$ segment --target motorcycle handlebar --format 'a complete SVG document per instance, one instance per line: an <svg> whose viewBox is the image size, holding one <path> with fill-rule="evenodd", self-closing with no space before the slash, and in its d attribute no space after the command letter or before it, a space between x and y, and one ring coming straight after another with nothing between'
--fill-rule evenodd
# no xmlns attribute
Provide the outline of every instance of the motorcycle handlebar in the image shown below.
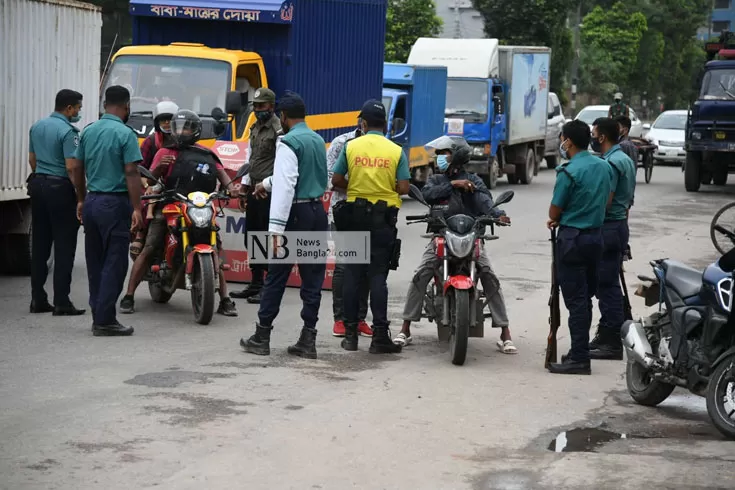
<svg viewBox="0 0 735 490"><path fill-rule="evenodd" d="M170 198L174 199L179 200L178 194L173 191L169 191L162 194L146 195L141 196L141 200L146 200L161 199ZM216 193L210 197L210 200L215 199L234 199L231 195L224 193Z"/></svg>
<svg viewBox="0 0 735 490"><path fill-rule="evenodd" d="M425 215L408 215L410 216L406 216L406 220L409 221L420 220L425 219L429 216Z"/></svg>

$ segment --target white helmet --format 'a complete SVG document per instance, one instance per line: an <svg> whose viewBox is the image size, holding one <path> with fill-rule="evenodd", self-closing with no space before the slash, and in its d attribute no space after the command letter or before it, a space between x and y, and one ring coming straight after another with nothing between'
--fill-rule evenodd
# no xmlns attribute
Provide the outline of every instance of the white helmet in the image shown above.
<svg viewBox="0 0 735 490"><path fill-rule="evenodd" d="M160 101L156 106L153 112L154 122L154 126L157 131L161 131L160 124L159 125L160 119L171 119L179 110L178 105L172 101Z"/></svg>

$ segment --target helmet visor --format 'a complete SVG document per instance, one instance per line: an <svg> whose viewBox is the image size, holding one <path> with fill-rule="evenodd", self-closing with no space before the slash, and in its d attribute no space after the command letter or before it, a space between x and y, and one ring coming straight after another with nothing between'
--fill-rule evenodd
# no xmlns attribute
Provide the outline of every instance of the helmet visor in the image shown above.
<svg viewBox="0 0 735 490"><path fill-rule="evenodd" d="M431 141L425 145L425 149L431 155L438 151L447 150L451 150L454 143L452 139L448 136L444 135Z"/></svg>

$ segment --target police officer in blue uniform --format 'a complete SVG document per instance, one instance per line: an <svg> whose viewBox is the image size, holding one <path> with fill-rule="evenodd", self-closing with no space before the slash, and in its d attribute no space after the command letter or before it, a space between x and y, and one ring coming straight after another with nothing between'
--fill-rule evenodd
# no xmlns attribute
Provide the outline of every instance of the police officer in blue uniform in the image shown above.
<svg viewBox="0 0 735 490"><path fill-rule="evenodd" d="M571 339L571 349L568 355L564 356L561 363L550 363L549 372L560 374L591 374L589 350L589 332L592 320L592 306L591 299L597 286L599 265L603 250L602 228L607 208L612 198L611 191L612 170L607 162L590 154L587 150L591 139L589 126L582 121L576 120L564 125L560 139L560 152L563 158L570 158L569 162L557 168L556 182L549 211L548 228L558 227L556 251L557 276L564 301L569 311L568 321Z"/></svg>
<svg viewBox="0 0 735 490"><path fill-rule="evenodd" d="M629 241L628 214L633 201L636 183L636 164L623 150L618 142L620 139L618 122L609 118L599 118L593 123L591 144L594 151L599 152L612 170L612 187L614 194L612 202L606 213L605 220L602 230L604 243L603 255L600 265L597 295L601 317L595 338L590 342L590 359L623 360L623 352L620 334L621 326L625 320L620 275L624 252Z"/></svg>
<svg viewBox="0 0 735 490"><path fill-rule="evenodd" d="M71 281L76 249L79 224L76 214L76 195L67 169L73 165L73 159L79 140L79 129L71 124L80 121L83 96L78 92L64 88L56 94L54 112L48 117L37 121L30 129L29 162L32 172L28 187L31 198L32 224L32 249L31 282L32 295L30 309L31 313L53 312L54 315L69 316L84 314L85 310L77 309L70 300ZM54 290L54 304L50 305L45 288L48 272L47 263L54 245L55 265L53 282Z"/></svg>
<svg viewBox="0 0 735 490"><path fill-rule="evenodd" d="M128 249L131 231L139 229L142 224L140 193L140 177L136 166L143 160L136 135L126 124L130 114L130 92L122 86L110 86L105 93L105 114L96 122L86 127L82 133L77 151L73 177L79 202L83 202L82 219L85 230L85 247L90 295L89 303L93 314L93 335L98 336L124 336L133 334L133 328L121 325L116 319L116 303L122 291L128 267Z"/></svg>

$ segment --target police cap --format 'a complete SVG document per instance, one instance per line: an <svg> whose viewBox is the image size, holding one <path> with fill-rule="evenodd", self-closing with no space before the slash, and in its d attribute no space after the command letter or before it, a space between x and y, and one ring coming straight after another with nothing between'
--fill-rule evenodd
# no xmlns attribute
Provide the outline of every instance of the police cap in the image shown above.
<svg viewBox="0 0 735 490"><path fill-rule="evenodd" d="M268 88L262 87L255 91L252 103L275 103L276 96L274 92Z"/></svg>
<svg viewBox="0 0 735 490"><path fill-rule="evenodd" d="M386 123L386 111L384 106L381 101L373 99L365 101L358 117L369 123Z"/></svg>

